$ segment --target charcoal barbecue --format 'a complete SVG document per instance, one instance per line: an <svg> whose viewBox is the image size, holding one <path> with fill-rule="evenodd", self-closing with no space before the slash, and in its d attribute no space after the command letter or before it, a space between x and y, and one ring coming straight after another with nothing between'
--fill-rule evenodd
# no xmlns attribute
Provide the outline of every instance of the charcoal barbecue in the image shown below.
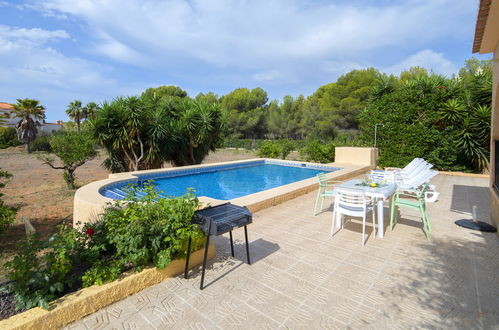
<svg viewBox="0 0 499 330"><path fill-rule="evenodd" d="M248 243L247 225L252 222L252 213L246 208L228 203L224 204L211 207L195 212L191 223L197 225L199 229L203 231L206 235L204 255L200 287L201 291L203 288L204 279L210 236L213 235L217 236L229 232L230 237L231 251L232 258L234 256L234 252L232 230L242 227L244 227L246 246L246 251L247 263L250 264L249 244ZM191 238L189 238L184 277L188 278L188 270L191 245Z"/></svg>

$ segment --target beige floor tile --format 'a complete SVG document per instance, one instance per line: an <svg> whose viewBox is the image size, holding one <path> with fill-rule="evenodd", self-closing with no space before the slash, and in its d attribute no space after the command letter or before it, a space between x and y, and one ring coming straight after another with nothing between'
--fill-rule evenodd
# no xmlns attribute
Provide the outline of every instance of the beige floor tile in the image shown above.
<svg viewBox="0 0 499 330"><path fill-rule="evenodd" d="M499 329L499 241L495 235L472 232L456 226L453 221L466 215L452 211L450 207L463 207L489 197L473 187L487 187L487 180L483 179L442 176L437 176L433 182L441 193L439 202L427 205L433 228L431 240L427 240L421 230L421 222L417 212L401 209L399 222L391 233L385 226L385 239L369 237L365 246L361 247L361 225L358 219L349 222L333 238L329 237L332 213L330 208L316 216L312 216L315 191L280 205L255 213L253 224L249 226L251 265L247 265L243 230L234 230L235 258L231 257L228 236L213 238L217 248L217 257L208 263L204 291L199 289L201 273L199 267L189 273L189 279L179 276L155 285L69 325L65 329L80 329L217 328L238 329L251 328L274 329L348 328L353 329ZM389 223L388 204L385 204L385 225ZM487 216L486 211L481 207L480 216ZM368 234L373 229L368 225Z"/></svg>

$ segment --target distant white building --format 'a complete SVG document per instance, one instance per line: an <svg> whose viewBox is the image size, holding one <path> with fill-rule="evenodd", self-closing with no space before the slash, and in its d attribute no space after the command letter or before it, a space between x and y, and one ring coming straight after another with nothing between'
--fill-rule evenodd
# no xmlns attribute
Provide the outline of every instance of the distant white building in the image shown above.
<svg viewBox="0 0 499 330"><path fill-rule="evenodd" d="M15 125L22 119L14 117L12 113L13 105L8 103L0 102L0 117L4 122L0 123L0 126L5 127L11 127L15 128ZM51 134L62 129L62 122L58 121L55 123L48 123L44 120L40 121L41 120L36 120L39 124L38 129L39 133L44 132L42 133Z"/></svg>

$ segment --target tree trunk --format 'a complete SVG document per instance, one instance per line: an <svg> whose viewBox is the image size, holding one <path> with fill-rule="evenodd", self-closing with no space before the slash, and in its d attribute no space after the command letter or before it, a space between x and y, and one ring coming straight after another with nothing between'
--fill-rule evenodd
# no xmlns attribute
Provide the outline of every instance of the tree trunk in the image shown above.
<svg viewBox="0 0 499 330"><path fill-rule="evenodd" d="M65 168L64 171L64 178L67 184L70 189L74 189L76 188L75 184L75 180L74 173L75 169L71 168Z"/></svg>
<svg viewBox="0 0 499 330"><path fill-rule="evenodd" d="M27 153L31 153L30 146L30 144L28 143L25 144L25 149Z"/></svg>
<svg viewBox="0 0 499 330"><path fill-rule="evenodd" d="M189 154L192 164L190 165L192 165L196 164L195 160L193 147L192 144L189 144Z"/></svg>
<svg viewBox="0 0 499 330"><path fill-rule="evenodd" d="M80 132L80 121L78 118L77 123L77 131Z"/></svg>

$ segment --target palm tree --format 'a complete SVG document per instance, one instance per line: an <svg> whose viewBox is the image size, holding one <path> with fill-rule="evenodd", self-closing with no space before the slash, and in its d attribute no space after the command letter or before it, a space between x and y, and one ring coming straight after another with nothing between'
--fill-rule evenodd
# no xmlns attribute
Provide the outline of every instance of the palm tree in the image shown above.
<svg viewBox="0 0 499 330"><path fill-rule="evenodd" d="M37 131L37 126L40 126L39 122L34 120L43 120L45 117L45 109L38 100L28 99L17 99L17 103L13 105L14 110L12 111L15 117L22 118L16 125L17 136L20 142L25 144L26 151L30 154L30 143L36 139Z"/></svg>
<svg viewBox="0 0 499 330"><path fill-rule="evenodd" d="M100 108L97 103L93 102L89 102L83 109L84 115L84 119L88 119L90 120L94 119L95 115L95 114Z"/></svg>
<svg viewBox="0 0 499 330"><path fill-rule="evenodd" d="M79 100L75 100L69 104L67 109L66 112L70 119L74 120L74 121L77 125L78 133L80 130L80 124L83 119L85 119L85 115L84 110L82 107L82 102Z"/></svg>

